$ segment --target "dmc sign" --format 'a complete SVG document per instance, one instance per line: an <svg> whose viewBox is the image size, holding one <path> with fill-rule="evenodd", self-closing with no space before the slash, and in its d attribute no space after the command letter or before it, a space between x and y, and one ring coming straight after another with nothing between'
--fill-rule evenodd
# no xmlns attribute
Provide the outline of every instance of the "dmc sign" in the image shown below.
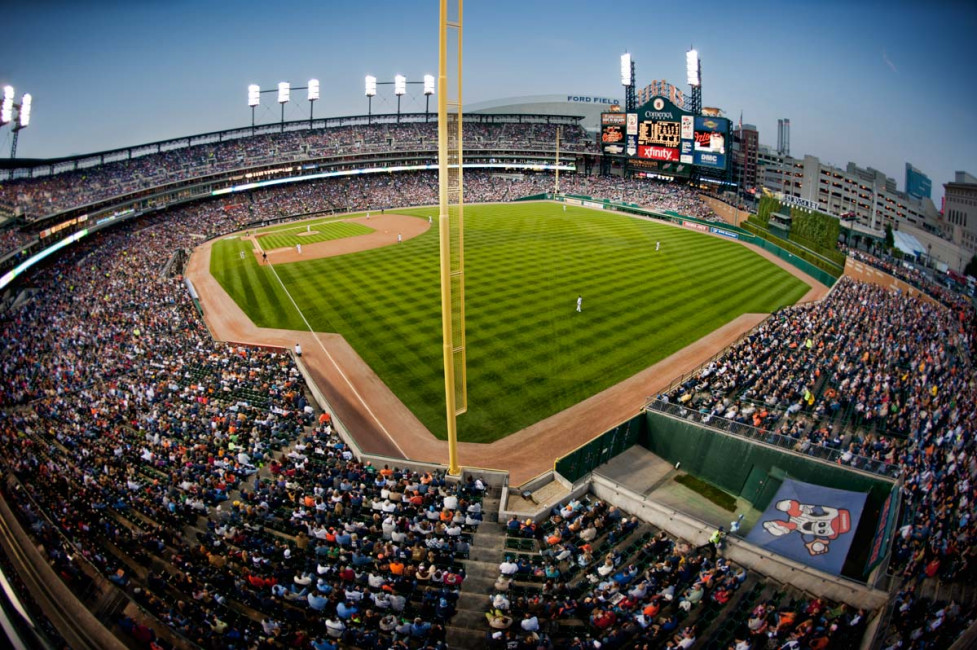
<svg viewBox="0 0 977 650"><path fill-rule="evenodd" d="M612 105L621 103L617 100L607 98L591 96L567 96L567 102L591 103Z"/></svg>

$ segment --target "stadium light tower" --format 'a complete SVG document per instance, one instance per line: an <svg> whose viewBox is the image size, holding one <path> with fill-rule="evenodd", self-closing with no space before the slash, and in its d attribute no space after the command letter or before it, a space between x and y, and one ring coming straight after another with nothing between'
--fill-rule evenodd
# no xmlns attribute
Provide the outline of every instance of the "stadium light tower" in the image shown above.
<svg viewBox="0 0 977 650"><path fill-rule="evenodd" d="M637 109L636 102L635 75L635 65L632 57L629 53L625 53L621 58L621 82L625 89L625 112L633 112Z"/></svg>
<svg viewBox="0 0 977 650"><path fill-rule="evenodd" d="M372 123L372 98L377 94L377 80L375 76L367 75L365 78L365 94L368 99L368 124Z"/></svg>
<svg viewBox="0 0 977 650"><path fill-rule="evenodd" d="M20 104L13 103L13 87L7 86L4 90L3 104L0 110L7 119L6 121L12 121L12 112L15 107L18 113L15 123L12 129L13 135L10 158L15 158L19 135L19 132L25 128L30 124L32 101L32 96L26 92L22 97Z"/></svg>
<svg viewBox="0 0 977 650"><path fill-rule="evenodd" d="M433 75L427 74L423 76L424 92L426 99L425 122L429 121L429 106L430 96L435 92L435 79Z"/></svg>
<svg viewBox="0 0 977 650"><path fill-rule="evenodd" d="M397 97L397 122L400 123L401 109L401 98L406 92L406 87L407 81L405 76L397 74L394 80L395 90L395 94Z"/></svg>
<svg viewBox="0 0 977 650"><path fill-rule="evenodd" d="M285 104L289 102L290 98L290 86L289 82L280 82L278 85L278 102L281 106L281 132L284 133L284 116Z"/></svg>
<svg viewBox="0 0 977 650"><path fill-rule="evenodd" d="M319 90L319 81L316 79L310 79L307 85L308 95L308 99L310 103L310 117L309 128L312 129L314 116L314 102L319 99L320 95Z"/></svg>
<svg viewBox="0 0 977 650"><path fill-rule="evenodd" d="M13 112L15 89L11 86L8 85L3 88L3 93L2 104L0 104L0 126L8 123L13 120Z"/></svg>
<svg viewBox="0 0 977 650"><path fill-rule="evenodd" d="M260 95L261 93L260 86L254 84L248 85L248 105L251 109L252 117L252 136L254 136L255 126L255 109L260 103Z"/></svg>
<svg viewBox="0 0 977 650"><path fill-rule="evenodd" d="M700 115L702 106L701 91L701 62L697 50L691 49L686 53L687 73L687 79L688 83L691 87L691 112L695 115Z"/></svg>

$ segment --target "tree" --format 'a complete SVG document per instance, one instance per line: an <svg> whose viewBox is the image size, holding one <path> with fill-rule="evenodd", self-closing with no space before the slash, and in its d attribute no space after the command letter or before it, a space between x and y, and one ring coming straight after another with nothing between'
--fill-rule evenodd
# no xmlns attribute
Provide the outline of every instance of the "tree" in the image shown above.
<svg viewBox="0 0 977 650"><path fill-rule="evenodd" d="M977 278L977 255L974 255L970 261L965 268L964 273L967 275Z"/></svg>
<svg viewBox="0 0 977 650"><path fill-rule="evenodd" d="M891 225L886 223L885 230L885 245L887 249L891 250L894 246L894 237Z"/></svg>

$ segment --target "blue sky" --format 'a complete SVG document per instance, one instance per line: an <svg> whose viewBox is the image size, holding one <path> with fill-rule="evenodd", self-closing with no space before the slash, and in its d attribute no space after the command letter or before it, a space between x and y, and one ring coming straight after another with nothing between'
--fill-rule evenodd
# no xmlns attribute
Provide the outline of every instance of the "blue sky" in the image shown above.
<svg viewBox="0 0 977 650"><path fill-rule="evenodd" d="M775 145L777 117L791 119L791 153L810 153L841 167L849 160L887 172L902 190L906 160L931 176L937 196L956 169L977 173L977 128L977 89L968 66L977 59L977 5L972 2L771 2L656 2L637 0L618 4L580 0L469 0L465 6L465 102L547 93L622 96L618 75L619 55L627 49L636 59L638 86L662 77L685 88L684 52L693 43L702 57L704 105L722 107L730 118L758 125L761 142ZM301 86L313 76L322 82L322 99L316 104L316 116L364 114L363 76L371 73L383 82L400 73L415 81L437 69L437 0L347 2L284 0L277 2L185 0L37 0L5 5L0 33L0 83L34 95L33 124L21 134L17 153L24 157L52 157L112 148L250 124L245 88L252 82L268 89L284 79ZM280 113L272 95L263 95L257 121L278 121ZM394 112L396 104L390 87L381 87L373 112ZM307 117L309 107L301 90L285 112L288 119ZM412 86L402 110L423 110L423 97ZM10 128L0 128L0 153L10 151Z"/></svg>

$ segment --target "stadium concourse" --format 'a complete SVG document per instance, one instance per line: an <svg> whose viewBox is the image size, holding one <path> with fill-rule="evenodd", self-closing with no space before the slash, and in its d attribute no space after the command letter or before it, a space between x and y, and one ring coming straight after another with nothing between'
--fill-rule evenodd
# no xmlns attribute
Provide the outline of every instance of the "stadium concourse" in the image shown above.
<svg viewBox="0 0 977 650"><path fill-rule="evenodd" d="M4 498L62 580L83 600L107 582L135 605L98 611L129 646L274 647L442 648L451 634L473 647L539 648L706 647L856 647L883 612L829 601L736 566L699 540L677 539L590 495L558 505L540 521L494 521L499 495L473 474L456 483L436 469L404 461L382 466L358 459L308 393L295 360L283 351L213 341L179 277L164 273L175 251L238 229L256 213L274 218L350 206L431 204L434 188L430 175L414 174L390 178L319 182L225 197L140 218L82 240L27 277L40 294L0 318L0 332L6 343L0 392L0 451L6 468ZM847 448L849 464L863 457L887 459L902 468L904 507L893 558L895 615L878 636L883 647L948 647L973 618L973 602L940 602L938 585L972 584L977 570L973 508L976 473L973 309L953 296L937 296L949 309L846 278L822 301L781 310L730 352L665 396L716 417L748 418L803 444ZM565 191L690 212L699 200L684 187L572 176L560 179ZM552 186L549 175L529 175L520 180L466 173L466 199L472 202L517 198ZM31 198L72 196L53 176Z"/></svg>

